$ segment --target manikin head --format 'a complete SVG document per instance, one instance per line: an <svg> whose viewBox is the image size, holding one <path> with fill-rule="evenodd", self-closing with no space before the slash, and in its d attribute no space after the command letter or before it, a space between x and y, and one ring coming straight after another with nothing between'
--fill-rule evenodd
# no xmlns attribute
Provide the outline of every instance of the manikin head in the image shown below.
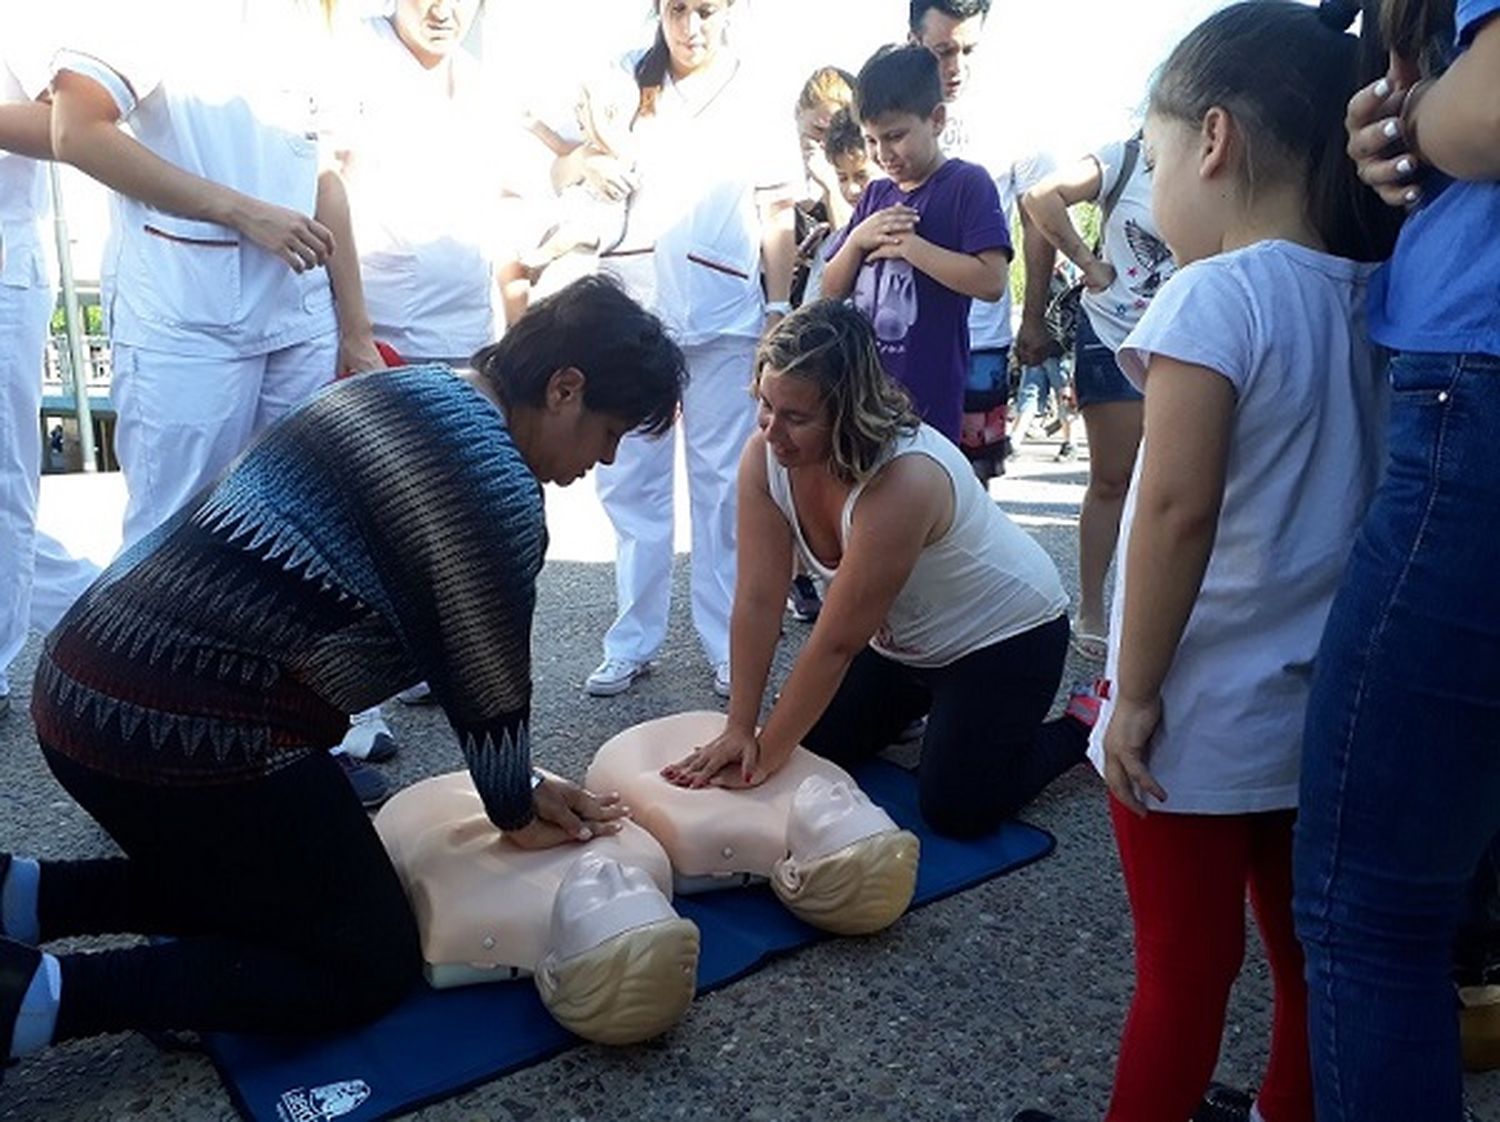
<svg viewBox="0 0 1500 1122"><path fill-rule="evenodd" d="M664 1032L682 1018L695 992L699 941L697 926L679 917L648 874L586 850L562 877L552 909L551 949L536 971L535 980L541 999L560 1024L584 1038L603 1044L633 1044Z"/></svg>
<svg viewBox="0 0 1500 1122"><path fill-rule="evenodd" d="M901 829L853 783L814 775L806 778L795 793L787 827L788 857L777 863L771 881L774 892L790 911L813 926L841 935L867 934L883 930L907 911L914 892L920 849L918 838Z"/></svg>

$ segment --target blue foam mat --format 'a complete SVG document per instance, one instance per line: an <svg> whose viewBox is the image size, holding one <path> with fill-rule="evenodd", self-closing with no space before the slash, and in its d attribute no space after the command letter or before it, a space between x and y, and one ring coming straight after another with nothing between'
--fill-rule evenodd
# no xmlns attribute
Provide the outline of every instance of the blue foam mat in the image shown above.
<svg viewBox="0 0 1500 1122"><path fill-rule="evenodd" d="M556 1024L541 1003L530 979L440 991L424 988L387 1016L353 1033L323 1037L258 1037L210 1033L204 1040L237 1108L252 1122L370 1122L418 1107L547 1058L581 1041ZM886 762L874 761L853 771L863 789L901 825L920 836L922 850L913 908L929 903L1043 858L1056 844L1049 833L1024 824L1008 823L992 836L964 843L934 835L919 818L915 776ZM764 886L676 899L677 910L700 927L699 993L714 989L752 972L771 958L827 936L793 917Z"/></svg>

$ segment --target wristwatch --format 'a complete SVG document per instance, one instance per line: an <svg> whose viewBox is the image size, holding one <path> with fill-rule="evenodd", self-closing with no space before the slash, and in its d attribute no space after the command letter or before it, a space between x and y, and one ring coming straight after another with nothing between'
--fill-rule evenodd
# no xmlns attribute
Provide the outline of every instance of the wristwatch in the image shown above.
<svg viewBox="0 0 1500 1122"><path fill-rule="evenodd" d="M784 317L790 314L793 310L789 301L784 300L767 302L765 306L765 311L767 315L779 315Z"/></svg>

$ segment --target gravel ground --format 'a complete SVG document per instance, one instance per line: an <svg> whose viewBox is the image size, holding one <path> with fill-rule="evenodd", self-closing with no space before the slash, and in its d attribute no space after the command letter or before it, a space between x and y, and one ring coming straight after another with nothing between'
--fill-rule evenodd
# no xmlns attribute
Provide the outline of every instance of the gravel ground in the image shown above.
<svg viewBox="0 0 1500 1122"><path fill-rule="evenodd" d="M825 943L803 950L696 1002L683 1024L656 1043L619 1050L587 1045L406 1117L429 1122L663 1119L823 1120L844 1119L1004 1119L1023 1106L1044 1106L1080 1120L1100 1117L1107 1100L1118 1031L1131 988L1129 919L1099 781L1081 767L1055 784L1024 816L1058 835L1057 853L1045 861L913 913L879 937ZM536 643L535 749L539 760L576 777L601 741L630 723L681 709L719 707L685 610L686 560L680 557L671 634L657 672L624 697L601 701L583 696L580 683L598 660L600 636L613 615L612 569L606 562L553 559L542 574ZM0 1120L180 1122L236 1117L211 1065L198 1055L162 1054L140 1036L128 1034L63 1045L10 1069L0 1090ZM54 858L110 853L112 845L45 772L24 714L38 643L34 640L14 670L16 711L0 722L0 848ZM1039 538L1076 589L1075 516L1086 464L1053 464L1051 445L1027 447L1008 477L990 485L1003 506ZM1264 1066L1269 1028L1269 983L1264 959L1254 938L1232 1001L1218 1077L1251 1086ZM386 772L400 785L461 766L460 756L438 712L390 706L403 748ZM549 500L555 536L575 556L608 556L608 535L587 489ZM1500 1118L1500 1077L1470 1077L1470 1097L1483 1116ZM789 620L780 665L783 670L807 629ZM72 514L96 526L118 512L75 508ZM1070 664L1067 682L1087 668Z"/></svg>

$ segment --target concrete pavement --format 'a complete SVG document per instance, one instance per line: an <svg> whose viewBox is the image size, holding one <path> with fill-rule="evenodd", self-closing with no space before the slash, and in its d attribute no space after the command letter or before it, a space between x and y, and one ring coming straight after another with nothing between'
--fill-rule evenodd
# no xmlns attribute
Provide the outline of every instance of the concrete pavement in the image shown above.
<svg viewBox="0 0 1500 1122"><path fill-rule="evenodd" d="M1022 1106L1041 1106L1080 1120L1100 1117L1107 1100L1117 1036L1131 987L1129 920L1099 781L1082 767L1060 780L1024 817L1058 835L1058 851L1043 862L909 915L889 931L871 939L832 941L803 950L695 1003L684 1023L660 1041L624 1050L585 1046L409 1116L427 1122L665 1119L823 1120L828 1119L1003 1120ZM629 723L675 710L719 706L686 614L685 559L679 559L672 631L657 672L624 697L604 701L583 696L580 683L599 658L599 638L613 614L612 540L587 482L548 496L553 552L541 579L535 651L535 750L539 760L576 777L599 742ZM236 1117L209 1063L199 1056L162 1054L136 1034L64 1045L9 1070L0 1091L0 1120L183 1122ZM110 852L110 843L45 773L24 717L35 639L11 676L19 688L15 713L0 724L0 848L52 857L84 857ZM1076 590L1075 517L1087 464L1052 464L1050 443L1026 448L1011 475L991 485L1000 503L1042 541ZM1218 1076L1228 1082L1251 1086L1264 1066L1269 1028L1269 983L1255 939L1235 993ZM122 495L115 479L47 480L43 522L82 552L106 549ZM390 707L404 749L387 771L400 784L463 765L439 712ZM1482 1117L1500 1118L1500 1076L1470 1078L1470 1093ZM807 629L790 620L778 667L784 671Z"/></svg>

